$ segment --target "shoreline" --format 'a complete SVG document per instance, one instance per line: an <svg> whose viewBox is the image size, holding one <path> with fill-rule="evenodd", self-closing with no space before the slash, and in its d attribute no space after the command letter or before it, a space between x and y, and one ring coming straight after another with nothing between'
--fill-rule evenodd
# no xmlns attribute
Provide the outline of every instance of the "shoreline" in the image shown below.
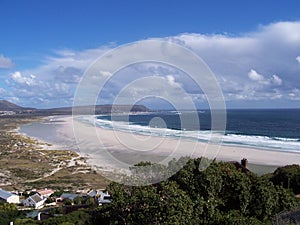
<svg viewBox="0 0 300 225"><path fill-rule="evenodd" d="M88 124L77 119L73 120L71 116L53 116L47 118L42 122L38 122L33 126L27 130L27 133L22 131L26 125L21 125L18 132L37 139L43 142L52 144L56 146L61 146L73 151L86 158L89 165L97 168L103 171L121 170L126 169L136 163L143 161L150 161L163 164L167 164L169 160L183 156L198 157L202 156L211 159L215 159L223 161L239 161L243 158L247 158L250 165L255 165L259 167L268 167L273 169L280 166L284 166L290 164L298 164L300 161L300 154L292 152L276 151L236 146L218 145L207 143L191 141L184 139L178 139L167 137L146 136L120 131L116 131L93 126L93 124ZM32 132L38 127L42 128L43 133L39 131L35 136ZM53 142L46 140L45 135L49 138L54 138ZM55 137L49 137L48 133L55 134Z"/></svg>
<svg viewBox="0 0 300 225"><path fill-rule="evenodd" d="M46 117L44 120L38 119L32 119L22 118L20 119L11 118L1 120L1 149L0 172L0 187L9 190L28 190L40 188L52 188L56 190L72 190L76 191L80 189L89 188L105 188L108 183L107 179L97 173L86 163L86 159L82 157L74 151L63 149L57 145L51 145L43 140L30 136L29 133L25 134L17 127L26 126L31 123L35 123L40 124L47 121Z"/></svg>

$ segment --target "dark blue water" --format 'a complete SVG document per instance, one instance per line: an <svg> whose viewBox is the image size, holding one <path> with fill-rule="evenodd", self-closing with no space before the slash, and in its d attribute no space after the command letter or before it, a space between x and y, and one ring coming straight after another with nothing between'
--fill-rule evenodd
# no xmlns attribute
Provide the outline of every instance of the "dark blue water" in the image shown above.
<svg viewBox="0 0 300 225"><path fill-rule="evenodd" d="M252 135L259 136L276 137L300 139L300 109L274 109L260 110L254 109L256 110L228 110L227 114L226 133L231 134ZM149 114L138 114L126 116L125 115L113 116L113 121L128 121L133 124L145 126L149 126L149 122L154 118L158 117L165 121L168 129L183 130L199 130L199 126L195 124L193 120L188 121L189 112L183 112L179 115L174 112L161 111ZM211 116L210 111L201 111L198 113L200 125L200 130L211 130ZM111 116L102 116L97 118L108 120L111 120ZM188 126L182 127L181 120L187 121Z"/></svg>
<svg viewBox="0 0 300 225"><path fill-rule="evenodd" d="M300 109L250 109L245 110L227 110L227 117L226 130L224 138L224 143L276 149L298 151L300 152ZM162 129L164 134L171 136L179 135L177 131L183 131L184 136L189 137L196 137L201 141L206 141L206 136L211 129L211 115L210 111L206 110L197 113L185 112L178 113L170 111L163 111L146 114L139 114L126 116L124 115L114 115L112 119L111 116L102 116L98 117L99 125L103 127L109 127L109 124L101 123L101 121L110 121L129 122L131 133L134 129L138 133L147 134L149 126ZM126 129L124 124L120 128ZM155 133L159 136L159 130ZM199 125L197 119L200 121L200 128ZM198 114L198 118L194 117Z"/></svg>

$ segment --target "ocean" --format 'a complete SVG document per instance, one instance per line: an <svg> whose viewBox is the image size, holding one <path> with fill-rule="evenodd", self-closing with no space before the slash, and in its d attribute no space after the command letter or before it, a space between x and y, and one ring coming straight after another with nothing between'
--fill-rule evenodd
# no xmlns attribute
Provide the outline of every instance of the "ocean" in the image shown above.
<svg viewBox="0 0 300 225"><path fill-rule="evenodd" d="M227 110L227 118L226 129L223 139L223 145L231 145L281 151L296 152L300 153L300 109L243 109L241 110ZM103 115L97 116L96 125L106 129L113 129L145 135L167 136L169 137L190 139L205 142L209 141L211 136L211 114L209 110L202 110L192 115L198 115L200 126L195 125L195 120L190 118L191 112L187 111L182 111L179 113L175 111L159 111L126 115ZM184 126L182 122L184 119Z"/></svg>

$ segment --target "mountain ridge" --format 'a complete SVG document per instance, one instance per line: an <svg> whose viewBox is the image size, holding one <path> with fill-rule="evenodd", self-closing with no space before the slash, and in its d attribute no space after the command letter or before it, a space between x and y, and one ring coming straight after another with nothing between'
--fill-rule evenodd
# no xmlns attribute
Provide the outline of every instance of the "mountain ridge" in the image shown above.
<svg viewBox="0 0 300 225"><path fill-rule="evenodd" d="M150 109L143 105L130 105L126 104L122 105L114 105L108 104L104 105L86 106L64 107L44 109L39 109L19 106L19 105L12 103L6 100L0 100L0 111L11 111L17 113L15 114L20 114L43 115L69 115L73 113L78 114L90 114L91 112L95 112L95 114L119 113L126 112L147 112L151 111Z"/></svg>
<svg viewBox="0 0 300 225"><path fill-rule="evenodd" d="M6 100L0 100L0 111L11 111L16 112L24 110L34 110L34 108L27 107L23 107L16 104L10 102Z"/></svg>

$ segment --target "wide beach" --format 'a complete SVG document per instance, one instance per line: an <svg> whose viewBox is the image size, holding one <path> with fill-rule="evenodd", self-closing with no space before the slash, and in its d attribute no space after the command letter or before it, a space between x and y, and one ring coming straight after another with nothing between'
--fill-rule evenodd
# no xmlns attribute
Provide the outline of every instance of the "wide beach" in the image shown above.
<svg viewBox="0 0 300 225"><path fill-rule="evenodd" d="M252 165L259 165L259 170L264 170L264 172L268 172L276 167L291 164L298 164L300 161L300 154L297 153L248 148L236 146L231 146L213 143L206 143L184 139L179 139L163 136L163 137L139 135L134 133L105 129L94 126L92 119L89 121L82 121L80 117L74 119L70 116L58 116L56 117L48 117L45 121L20 126L19 132L33 137L49 143L61 146L65 149L69 149L75 151L88 158L88 163L97 168L103 171L107 170L112 171L127 169L134 164L143 161L150 161L165 164L167 164L169 160L183 156L198 157L202 156L213 159L228 161L239 161L243 158L247 158L250 164L250 170Z"/></svg>

